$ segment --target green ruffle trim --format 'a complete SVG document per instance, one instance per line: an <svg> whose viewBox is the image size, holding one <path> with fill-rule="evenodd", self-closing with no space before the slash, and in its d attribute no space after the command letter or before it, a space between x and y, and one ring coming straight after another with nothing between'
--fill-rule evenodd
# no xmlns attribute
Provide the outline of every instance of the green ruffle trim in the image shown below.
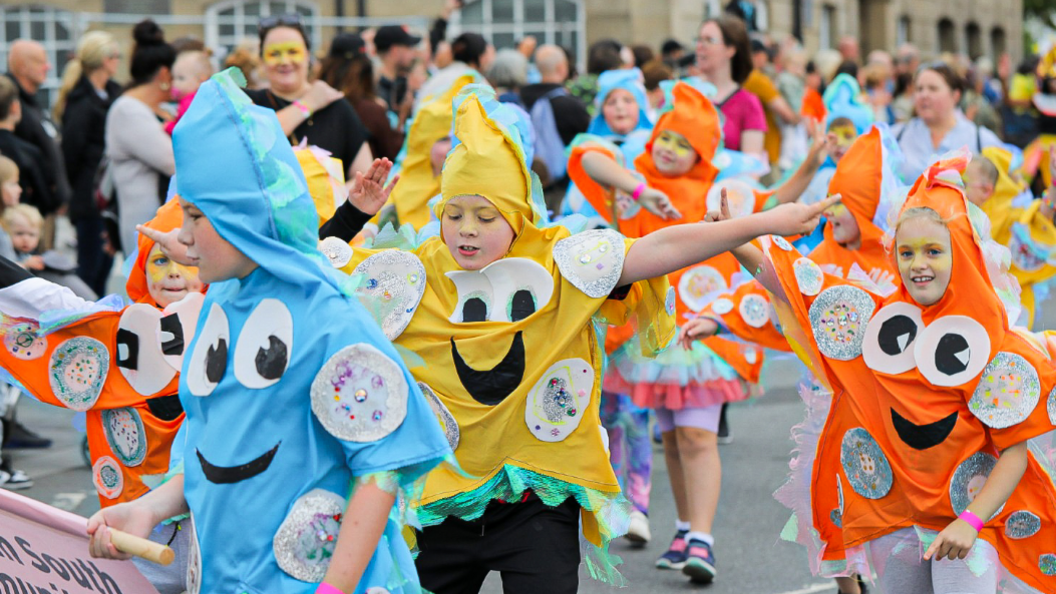
<svg viewBox="0 0 1056 594"><path fill-rule="evenodd" d="M420 507L417 511L417 518L423 526L437 525L450 516L470 521L480 518L491 501L496 500L513 502L521 499L526 491L532 490L546 506L556 507L571 497L584 509L596 518L602 543L598 547L580 537L583 561L593 579L618 586L627 585L617 568L623 560L608 551L610 541L626 533L632 504L620 493L607 493L570 483L513 465L505 465L496 475L478 488Z"/></svg>

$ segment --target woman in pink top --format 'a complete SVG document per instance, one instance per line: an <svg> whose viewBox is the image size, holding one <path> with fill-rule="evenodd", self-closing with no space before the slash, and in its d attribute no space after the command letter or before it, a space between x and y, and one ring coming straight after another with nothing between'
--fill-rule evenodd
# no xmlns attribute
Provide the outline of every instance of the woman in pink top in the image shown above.
<svg viewBox="0 0 1056 594"><path fill-rule="evenodd" d="M767 127L763 108L757 97L744 90L741 86L753 69L751 58L748 34L743 22L735 17L725 15L704 21L701 27L696 46L697 65L703 78L714 85L718 91L714 101L726 119L723 128L726 148L750 154L762 156L765 163L764 138Z"/></svg>

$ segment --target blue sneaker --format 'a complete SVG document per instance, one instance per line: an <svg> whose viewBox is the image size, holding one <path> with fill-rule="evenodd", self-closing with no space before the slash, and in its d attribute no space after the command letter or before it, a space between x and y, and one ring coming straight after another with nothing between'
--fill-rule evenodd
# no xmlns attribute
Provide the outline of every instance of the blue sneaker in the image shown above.
<svg viewBox="0 0 1056 594"><path fill-rule="evenodd" d="M710 583L716 577L715 558L710 545L700 540L695 539L688 542L686 554L686 560L682 568L683 574L688 575L693 583Z"/></svg>
<svg viewBox="0 0 1056 594"><path fill-rule="evenodd" d="M660 569L683 569L686 563L687 557L687 545L686 536L688 531L679 530L676 534L669 548L656 562L656 567Z"/></svg>

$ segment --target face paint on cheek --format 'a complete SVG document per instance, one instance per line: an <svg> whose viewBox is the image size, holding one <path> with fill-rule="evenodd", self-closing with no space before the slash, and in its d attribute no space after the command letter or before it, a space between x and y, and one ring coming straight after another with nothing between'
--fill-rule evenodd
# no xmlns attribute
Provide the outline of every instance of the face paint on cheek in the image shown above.
<svg viewBox="0 0 1056 594"><path fill-rule="evenodd" d="M858 134L855 128L848 126L839 126L830 130L836 137L838 146L846 149L850 147L857 138Z"/></svg>
<svg viewBox="0 0 1056 594"><path fill-rule="evenodd" d="M264 50L263 60L266 65L271 66L286 64L298 64L306 61L307 49L302 42L291 41L291 42L274 43L266 46Z"/></svg>

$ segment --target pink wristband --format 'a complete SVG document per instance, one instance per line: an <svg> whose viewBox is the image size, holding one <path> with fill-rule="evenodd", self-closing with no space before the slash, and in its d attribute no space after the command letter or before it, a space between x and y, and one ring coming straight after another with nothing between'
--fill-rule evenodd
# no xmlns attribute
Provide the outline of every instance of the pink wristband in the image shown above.
<svg viewBox="0 0 1056 594"><path fill-rule="evenodd" d="M982 530L985 524L982 520L971 511L967 509L959 515L958 518L964 521L974 528L979 532Z"/></svg>
<svg viewBox="0 0 1056 594"><path fill-rule="evenodd" d="M345 594L343 591L332 585L328 584L324 582L319 584L314 594Z"/></svg>
<svg viewBox="0 0 1056 594"><path fill-rule="evenodd" d="M632 193L632 197L636 202L640 197L640 196L644 191L647 187L647 183L641 182Z"/></svg>
<svg viewBox="0 0 1056 594"><path fill-rule="evenodd" d="M292 105L302 112L302 113L306 118L310 118L313 114L313 113L304 103L299 100L295 100L291 105Z"/></svg>

